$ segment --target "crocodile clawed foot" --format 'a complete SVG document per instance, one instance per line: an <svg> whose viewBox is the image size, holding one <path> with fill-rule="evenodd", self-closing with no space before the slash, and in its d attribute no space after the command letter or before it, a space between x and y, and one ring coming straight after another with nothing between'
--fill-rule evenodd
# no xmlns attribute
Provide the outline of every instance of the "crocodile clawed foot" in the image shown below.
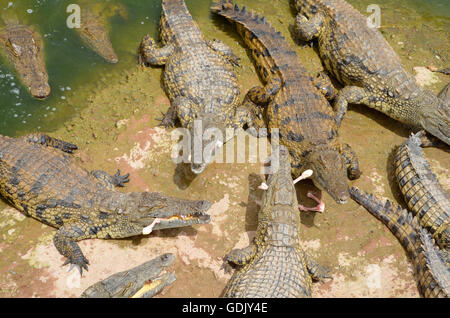
<svg viewBox="0 0 450 318"><path fill-rule="evenodd" d="M76 145L66 142L63 141L60 149L65 152L70 154L75 153L73 152L79 148Z"/></svg>
<svg viewBox="0 0 450 318"><path fill-rule="evenodd" d="M168 128L174 127L175 125L175 119L169 110L166 114L162 113L163 118L157 118L157 120L161 121L159 125L157 126Z"/></svg>
<svg viewBox="0 0 450 318"><path fill-rule="evenodd" d="M129 182L129 178L130 174L128 173L125 175L121 176L120 174L120 170L118 169L117 173L113 176L113 181L115 186L122 187L126 186L123 184Z"/></svg>
<svg viewBox="0 0 450 318"><path fill-rule="evenodd" d="M323 213L325 209L325 205L323 201L322 201L313 194L310 191L309 193L308 191L307 196L317 202L318 204L317 206L312 208L306 207L300 204L298 204L298 207L300 211L313 211Z"/></svg>
<svg viewBox="0 0 450 318"><path fill-rule="evenodd" d="M77 267L80 273L80 276L82 276L83 271L83 267L87 272L88 270L89 261L82 255L81 256L74 259L73 258L69 258L64 262L63 266L70 264L68 271L69 272L75 267Z"/></svg>

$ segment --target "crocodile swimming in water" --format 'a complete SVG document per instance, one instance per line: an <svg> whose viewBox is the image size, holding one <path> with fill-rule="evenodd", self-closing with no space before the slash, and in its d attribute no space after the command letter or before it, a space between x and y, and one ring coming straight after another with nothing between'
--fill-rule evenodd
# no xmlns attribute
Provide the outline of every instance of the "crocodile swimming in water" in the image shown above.
<svg viewBox="0 0 450 318"><path fill-rule="evenodd" d="M424 130L414 135L412 135L396 150L394 162L395 175L401 191L411 213L418 218L422 226L429 232L440 247L450 252L450 196L439 183L423 155L421 147L422 143L421 138L424 134Z"/></svg>
<svg viewBox="0 0 450 318"><path fill-rule="evenodd" d="M150 298L162 291L167 286L173 283L176 279L175 273L169 273L161 274L165 268L171 265L175 258L173 254L164 254L160 256L131 269L118 273L114 274L103 280L92 285L84 291L80 297L85 298Z"/></svg>
<svg viewBox="0 0 450 318"><path fill-rule="evenodd" d="M435 95L429 90L421 87L417 84L414 77L405 70L399 57L382 35L376 29L368 27L367 18L344 0L294 0L295 6L299 13L296 19L295 33L302 41L310 41L317 38L320 57L327 71L331 73L344 87L337 95L334 106L337 113L336 118L338 125L342 121L349 103L358 104L364 104L381 112L396 120L411 126L421 128L450 145L450 105Z"/></svg>
<svg viewBox="0 0 450 318"><path fill-rule="evenodd" d="M250 126L260 129L267 126L269 130L279 129L280 144L285 145L289 150L291 156L292 170L294 177L298 177L303 170L309 169L313 171L312 179L318 188L327 191L337 203L346 203L349 197L348 193L347 176L352 180L360 177L360 172L357 159L349 145L342 145L338 139L338 127L334 119L335 115L325 96L314 85L314 79L309 76L304 66L300 63L296 53L287 43L284 37L269 24L265 18L249 11L245 7L241 9L228 0L224 0L213 4L211 10L235 24L239 33L250 50L256 63L256 67L266 85L265 87L254 87L246 94L246 102L254 105L253 120Z"/></svg>
<svg viewBox="0 0 450 318"><path fill-rule="evenodd" d="M0 136L0 194L16 208L25 214L58 229L53 239L57 251L68 259L64 262L79 266L80 273L89 263L76 242L82 240L92 238L112 239L123 238L144 234L149 234L152 230L188 226L195 224L209 223L210 217L206 212L210 206L209 202L178 199L154 192L136 192L124 193L116 190L115 186L123 186L128 180L128 175L121 176L119 172L112 176L100 170L90 172L79 166L71 154L77 147L69 143L41 134L33 134L19 138Z"/></svg>
<svg viewBox="0 0 450 318"><path fill-rule="evenodd" d="M156 66L164 66L163 81L165 90L171 102L171 106L162 120L161 125L167 127L172 127L179 121L181 126L190 130L192 138L199 135L205 138L204 133L209 129L219 129L224 137L227 128L236 129L244 126L245 120L248 116L246 109L239 106L238 100L240 92L233 66L238 65L239 59L223 42L216 40L205 40L202 33L190 14L183 0L163 0L160 27L160 35L162 47L158 47L153 39L146 35L142 40L139 51L139 63ZM191 166L191 171L195 174L200 174L212 160L216 152L227 140L217 141L210 153L212 158L202 157L204 150L208 145L205 140L200 153L194 149L195 141L191 143L191 152L189 159Z"/></svg>
<svg viewBox="0 0 450 318"><path fill-rule="evenodd" d="M226 260L241 266L233 275L226 288L224 297L241 298L276 298L311 297L312 279L319 280L330 277L326 268L319 266L301 247L300 236L300 218L297 197L291 174L291 168L289 154L285 147L280 146L279 159L280 165L278 171L268 176L267 183L268 187L263 195L262 206L258 215L258 224L256 236L251 245L246 248L233 250L226 256Z"/></svg>
<svg viewBox="0 0 450 318"><path fill-rule="evenodd" d="M0 27L0 51L4 58L12 64L22 84L27 87L33 97L41 99L48 97L51 93L51 89L48 80L49 80L44 59L44 50L42 38L37 30L32 26L21 24L15 14L8 12L4 12L0 15L4 25Z"/></svg>
<svg viewBox="0 0 450 318"><path fill-rule="evenodd" d="M80 24L80 28L74 28L80 37L85 45L109 62L114 63L118 63L118 58L112 46L108 30L108 20L112 17L118 14L123 18L127 18L127 13L126 9L122 4L116 3L111 3L97 2L91 0L87 1L78 2L81 11Z"/></svg>
<svg viewBox="0 0 450 318"><path fill-rule="evenodd" d="M352 187L349 191L352 198L385 224L397 238L407 251L414 266L419 289L422 296L427 297L450 297L450 268L448 264L450 255L447 251L440 250L436 247L430 234L425 229L421 227L417 218L413 214L388 200L384 202L373 195L360 191L357 187Z"/></svg>

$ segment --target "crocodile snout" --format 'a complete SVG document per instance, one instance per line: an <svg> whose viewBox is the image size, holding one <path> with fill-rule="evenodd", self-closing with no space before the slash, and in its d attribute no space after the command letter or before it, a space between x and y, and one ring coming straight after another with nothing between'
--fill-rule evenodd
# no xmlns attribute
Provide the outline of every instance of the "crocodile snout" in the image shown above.
<svg viewBox="0 0 450 318"><path fill-rule="evenodd" d="M36 86L32 86L30 89L30 92L32 96L39 99L43 99L48 97L50 95L51 91L49 84L45 83L46 84L41 84Z"/></svg>

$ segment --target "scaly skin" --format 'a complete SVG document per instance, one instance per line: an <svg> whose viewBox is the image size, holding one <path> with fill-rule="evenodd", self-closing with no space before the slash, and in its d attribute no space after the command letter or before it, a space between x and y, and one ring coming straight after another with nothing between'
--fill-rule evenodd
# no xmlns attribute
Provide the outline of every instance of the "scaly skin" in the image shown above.
<svg viewBox="0 0 450 318"><path fill-rule="evenodd" d="M127 15L125 7L121 4L103 3L91 3L93 1L84 1L79 3L81 10L81 27L75 29L85 45L102 57L107 61L111 63L118 63L118 58L112 46L109 35L107 26L108 22L108 19L117 14L118 14L125 18Z"/></svg>
<svg viewBox="0 0 450 318"><path fill-rule="evenodd" d="M417 217L424 228L431 233L434 239L441 248L450 250L450 195L444 190L431 170L423 155L421 147L421 138L425 132L422 131L417 134L413 135L396 150L394 162L395 168L395 175L401 191L412 214Z"/></svg>
<svg viewBox="0 0 450 318"><path fill-rule="evenodd" d="M235 273L226 287L225 297L240 298L277 298L310 297L311 293L312 279L322 279L328 277L328 270L315 263L307 253L300 248L300 216L298 210L298 203L295 189L291 175L291 168L289 154L285 147L281 145L280 156L280 166L277 172L269 176L267 182L268 188L264 194L262 207L258 215L258 224L256 237L248 248L232 250L227 256L227 260L242 266Z"/></svg>
<svg viewBox="0 0 450 318"><path fill-rule="evenodd" d="M43 43L40 35L33 27L20 24L16 17L7 19L3 16L6 26L0 30L0 51L4 58L8 60L12 64L16 71L20 80L29 90L33 97L41 99L48 97L50 95L51 89L48 83L48 76L44 59Z"/></svg>
<svg viewBox="0 0 450 318"><path fill-rule="evenodd" d="M84 291L80 297L85 298L149 298L159 293L164 288L174 282L176 278L174 273L160 274L164 269L172 264L175 258L173 254L164 254L152 260L126 271L115 274L91 286Z"/></svg>
<svg viewBox="0 0 450 318"><path fill-rule="evenodd" d="M335 108L337 112L336 119L339 125L346 111L348 103L363 104L376 109L393 118L403 123L423 129L450 145L450 106L437 97L430 91L419 86L412 75L405 71L398 56L389 44L378 31L367 26L367 18L343 0L295 0L295 5L299 13L296 20L296 34L302 40L309 41L317 37L320 55L327 71L334 75L339 82L345 86L339 93L335 102Z"/></svg>
<svg viewBox="0 0 450 318"><path fill-rule="evenodd" d="M217 40L209 41L205 40L199 28L190 14L183 0L163 0L160 26L161 48L157 47L154 40L147 35L143 39L140 47L139 60L141 64L160 65L165 66L163 79L165 90L171 102L171 107L162 120L162 125L168 127L174 126L177 120L181 123L181 126L190 130L192 138L194 138L194 121L202 121L199 130L200 138L208 128L218 128L224 137L226 128L237 128L243 126L247 117L244 108L238 108L238 99L240 92L233 66L237 64L239 60L225 44ZM202 154L191 151L191 170L196 174L201 173L205 168L212 158L202 158L203 151L208 142L203 142ZM224 142L217 144L212 154L222 145Z"/></svg>
<svg viewBox="0 0 450 318"><path fill-rule="evenodd" d="M253 121L251 126L258 129L268 127L269 131L279 129L280 143L288 148L291 156L292 172L296 179L306 169L313 170L312 179L317 187L328 192L338 203L345 203L348 199L347 173L350 179L357 179L361 175L356 157L348 145L341 145L338 140L338 127L334 119L335 115L327 100L315 87L316 81L308 75L305 68L301 65L295 52L288 45L282 35L269 25L264 19L247 10L244 6L241 10L230 1L226 0L213 5L212 11L235 24L239 33L250 50L256 63L256 67L267 86L263 87L253 87L246 96L246 104L263 106L265 110L253 110Z"/></svg>
<svg viewBox="0 0 450 318"><path fill-rule="evenodd" d="M449 297L450 293L450 268L447 264L450 255L444 251L440 251L435 247L432 239L428 232L421 227L418 220L408 211L393 203L388 200L385 203L375 196L361 191L357 187L352 187L349 191L352 198L368 210L373 215L387 226L400 242L407 251L414 266L416 273L419 290L423 297Z"/></svg>
<svg viewBox="0 0 450 318"><path fill-rule="evenodd" d="M59 253L67 258L66 264L70 263L79 266L80 272L89 264L76 242L84 239L95 238L109 239L122 238L149 233L152 230L185 226L209 222L209 215L203 213L210 208L209 202L177 199L159 193L141 192L125 193L116 191L114 187L121 186L128 181L128 175L120 176L120 172L113 176L99 170L89 172L76 164L70 154L78 147L45 135L36 134L14 139L0 135L0 194L20 211L44 223L59 229L54 236L54 243Z"/></svg>

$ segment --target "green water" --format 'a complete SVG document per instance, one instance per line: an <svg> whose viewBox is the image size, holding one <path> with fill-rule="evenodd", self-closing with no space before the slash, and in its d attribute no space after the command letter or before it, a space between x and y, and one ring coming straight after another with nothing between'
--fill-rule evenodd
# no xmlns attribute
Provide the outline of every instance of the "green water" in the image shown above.
<svg viewBox="0 0 450 318"><path fill-rule="evenodd" d="M65 12L68 4L78 2L74 0L30 0L10 1L0 0L0 10L13 10L21 22L36 26L43 37L46 63L52 89L52 95L45 100L36 100L30 96L27 89L21 86L13 70L2 61L0 68L0 134L14 136L37 131L51 131L56 129L82 109L85 105L84 99L75 97L94 94L100 80L104 80L106 73L112 77L119 76L123 70L136 67L137 60L136 53L142 36L147 33L157 38L157 29L161 7L160 0L122 0L104 2L120 2L127 8L128 18L115 17L110 20L110 34L114 49L119 57L119 63L114 65L108 63L85 47L74 31L66 26L66 20L69 14ZM379 2L382 9L382 22L392 27L399 24L421 26L425 22L432 32L437 32L443 43L437 43L445 46L447 55L450 29L450 0L409 0L399 1L389 0ZM195 19L201 23L211 23L212 18L208 12L211 0L186 0L187 5ZM270 6L271 2L259 0L241 0L236 2L257 10L259 5ZM367 5L378 2L371 0L348 1L363 12ZM402 8L399 14L407 19L398 19L392 8ZM289 0L275 0L272 5L280 6ZM426 43L426 39L418 39L418 45L435 45ZM287 23L293 23L293 15L287 18ZM265 10L267 21L271 18Z"/></svg>

